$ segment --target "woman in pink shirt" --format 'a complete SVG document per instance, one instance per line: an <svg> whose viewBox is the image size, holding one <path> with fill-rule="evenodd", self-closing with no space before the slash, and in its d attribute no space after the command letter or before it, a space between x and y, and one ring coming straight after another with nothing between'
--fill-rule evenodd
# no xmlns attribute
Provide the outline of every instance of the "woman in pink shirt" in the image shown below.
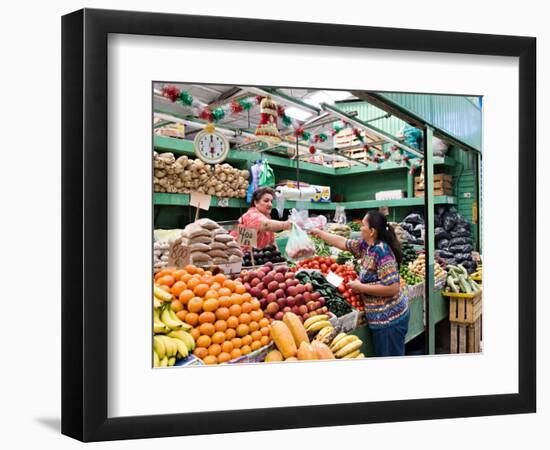
<svg viewBox="0 0 550 450"><path fill-rule="evenodd" d="M275 245L274 231L291 230L292 225L290 221L279 221L271 219L272 202L275 196L275 189L268 187L262 187L253 192L251 202L251 206L248 211L239 218L238 227L243 228L251 228L257 230L257 248L262 248L268 245ZM238 232L233 229L232 234L237 237Z"/></svg>

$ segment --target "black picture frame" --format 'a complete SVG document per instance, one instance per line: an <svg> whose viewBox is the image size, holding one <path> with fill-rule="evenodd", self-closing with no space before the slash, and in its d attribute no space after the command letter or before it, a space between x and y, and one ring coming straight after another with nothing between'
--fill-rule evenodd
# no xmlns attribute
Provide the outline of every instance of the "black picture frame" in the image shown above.
<svg viewBox="0 0 550 450"><path fill-rule="evenodd" d="M82 441L90 441L314 427L536 412L536 38L528 37L432 31L233 18L84 9L62 17L62 433ZM521 218L518 280L519 380L518 393L461 397L258 409L112 418L107 417L108 384L107 375L107 275L108 271L107 216L107 38L110 33L352 47L508 56L519 57L519 214Z"/></svg>

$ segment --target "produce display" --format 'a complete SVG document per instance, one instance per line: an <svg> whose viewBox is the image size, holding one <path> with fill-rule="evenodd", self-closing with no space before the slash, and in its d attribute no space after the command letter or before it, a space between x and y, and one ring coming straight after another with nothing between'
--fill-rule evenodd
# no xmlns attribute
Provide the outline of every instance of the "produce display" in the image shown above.
<svg viewBox="0 0 550 450"><path fill-rule="evenodd" d="M424 281L424 277L422 276L417 275L411 272L408 265L407 265L402 264L400 268L400 275L402 280L404 280L407 285L412 286L422 283Z"/></svg>
<svg viewBox="0 0 550 450"><path fill-rule="evenodd" d="M210 219L200 219L188 225L187 225L179 236L173 240L171 249L175 252L182 255L178 265L183 266L189 264L197 266L206 267L213 265L221 265L242 262L243 254L238 243L228 231ZM176 251L176 247L180 247L181 252Z"/></svg>
<svg viewBox="0 0 550 450"><path fill-rule="evenodd" d="M296 279L301 283L308 286L311 285L313 290L312 295L321 295L329 311L338 317L340 317L351 312L353 307L343 298L335 287L327 281L322 273L314 271L309 272L305 271L298 271L296 274Z"/></svg>
<svg viewBox="0 0 550 450"><path fill-rule="evenodd" d="M265 317L258 300L247 293L244 285L238 281L231 280L222 273L214 275L200 267L189 265L182 270L166 269L155 275L156 292L164 291L171 296L172 300L166 299L170 304L170 309L179 321L184 323L195 343L193 354L207 364L226 363L268 345L271 341L269 320ZM164 321L164 315L159 317Z"/></svg>
<svg viewBox="0 0 550 450"><path fill-rule="evenodd" d="M348 282L357 278L357 272L353 266L346 264L338 264L335 258L329 258L316 257L298 262L295 270L302 269L308 269L319 270L323 275L327 275L330 271L343 278L342 282L337 289L347 302L357 310L364 310L364 305L360 295L354 293L348 286Z"/></svg>
<svg viewBox="0 0 550 450"><path fill-rule="evenodd" d="M323 240L319 238L312 236L311 237L311 238L315 245L315 254L316 256L325 257L331 256L331 249L329 245Z"/></svg>
<svg viewBox="0 0 550 450"><path fill-rule="evenodd" d="M362 225L361 222L353 221L349 222L347 224L352 232L359 232L361 228Z"/></svg>
<svg viewBox="0 0 550 450"><path fill-rule="evenodd" d="M182 193L190 193L194 191L215 196L229 198L245 198L248 187L249 172L245 170L239 170L226 163L213 165L206 164L199 159L191 159L186 156L181 156L176 159L172 153L160 153L154 152L153 160L154 170L154 176L153 180L155 192Z"/></svg>
<svg viewBox="0 0 550 450"><path fill-rule="evenodd" d="M351 228L347 225L338 223L332 223L327 226L326 231L332 234L334 234L348 238L349 238L351 232Z"/></svg>
<svg viewBox="0 0 550 450"><path fill-rule="evenodd" d="M321 292L314 292L312 283L302 283L288 267L284 265L274 267L272 263L267 263L257 270L243 270L235 281L243 284L245 291L251 296L259 300L260 307L265 313L265 318L272 320L282 320L285 313L292 312L303 321L314 315L324 313L328 310Z"/></svg>
<svg viewBox="0 0 550 450"><path fill-rule="evenodd" d="M195 342L192 336L189 332L192 327L180 319L175 312L178 308L174 301L175 299L167 285L155 285L154 289L153 304L153 325L154 329L153 344L153 357L154 367L162 367L173 366L177 359L185 358L195 349ZM166 286L162 289L160 286Z"/></svg>
<svg viewBox="0 0 550 450"><path fill-rule="evenodd" d="M357 336L342 333L338 334L329 321L327 314L308 318L303 324L293 312L286 312L281 320L275 320L271 326L271 336L277 348L266 355L265 362L344 359L359 358L365 357L361 352L362 342ZM308 336L312 336L311 341Z"/></svg>
<svg viewBox="0 0 550 450"><path fill-rule="evenodd" d="M409 263L408 268L411 274L423 280L425 279L425 256L422 252L413 262ZM434 276L436 285L440 285L444 284L447 274L438 262L435 262L434 267Z"/></svg>
<svg viewBox="0 0 550 450"><path fill-rule="evenodd" d="M473 294L477 292L481 291L481 287L475 281L471 279L466 268L462 265L448 265L448 275L446 279L447 285L446 290L451 292L458 293Z"/></svg>
<svg viewBox="0 0 550 450"><path fill-rule="evenodd" d="M476 264L472 259L473 242L470 223L459 214L454 207L447 209L443 206L436 208L436 213L434 217L435 233L436 255L444 259L448 264L452 265L461 264L471 274L476 268Z"/></svg>
<svg viewBox="0 0 550 450"><path fill-rule="evenodd" d="M279 250L273 245L268 245L261 249L255 248L252 249L252 254L254 262L254 265L262 265L267 262L278 263L285 262L285 258L281 254ZM249 267L253 265L250 251L248 251L243 253L243 266L247 266Z"/></svg>

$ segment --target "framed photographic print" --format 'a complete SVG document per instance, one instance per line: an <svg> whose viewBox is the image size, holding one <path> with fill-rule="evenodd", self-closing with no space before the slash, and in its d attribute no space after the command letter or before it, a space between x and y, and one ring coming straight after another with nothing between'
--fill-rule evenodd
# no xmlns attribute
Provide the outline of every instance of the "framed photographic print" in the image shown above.
<svg viewBox="0 0 550 450"><path fill-rule="evenodd" d="M82 9L62 18L63 184L62 433L83 441L92 441L535 412L536 318L535 38L232 18Z"/></svg>

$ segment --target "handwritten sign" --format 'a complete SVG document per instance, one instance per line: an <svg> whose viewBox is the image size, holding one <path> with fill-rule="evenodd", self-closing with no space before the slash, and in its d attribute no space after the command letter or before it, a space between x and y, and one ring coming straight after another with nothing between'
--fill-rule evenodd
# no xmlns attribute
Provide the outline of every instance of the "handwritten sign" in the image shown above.
<svg viewBox="0 0 550 450"><path fill-rule="evenodd" d="M343 278L335 274L334 272L330 271L329 271L327 277L326 275L326 280L331 284L336 287L340 286L343 281Z"/></svg>
<svg viewBox="0 0 550 450"><path fill-rule="evenodd" d="M169 266L177 267L179 268L183 267L189 263L189 248L185 245L183 245L179 242L174 242L170 244L169 255L169 260L168 262Z"/></svg>
<svg viewBox="0 0 550 450"><path fill-rule="evenodd" d="M190 193L190 205L205 210L209 210L210 205L211 201L211 196L206 194L200 193L195 191Z"/></svg>
<svg viewBox="0 0 550 450"><path fill-rule="evenodd" d="M239 232L238 241L241 246L253 247L257 247L257 230L249 228L239 228Z"/></svg>

